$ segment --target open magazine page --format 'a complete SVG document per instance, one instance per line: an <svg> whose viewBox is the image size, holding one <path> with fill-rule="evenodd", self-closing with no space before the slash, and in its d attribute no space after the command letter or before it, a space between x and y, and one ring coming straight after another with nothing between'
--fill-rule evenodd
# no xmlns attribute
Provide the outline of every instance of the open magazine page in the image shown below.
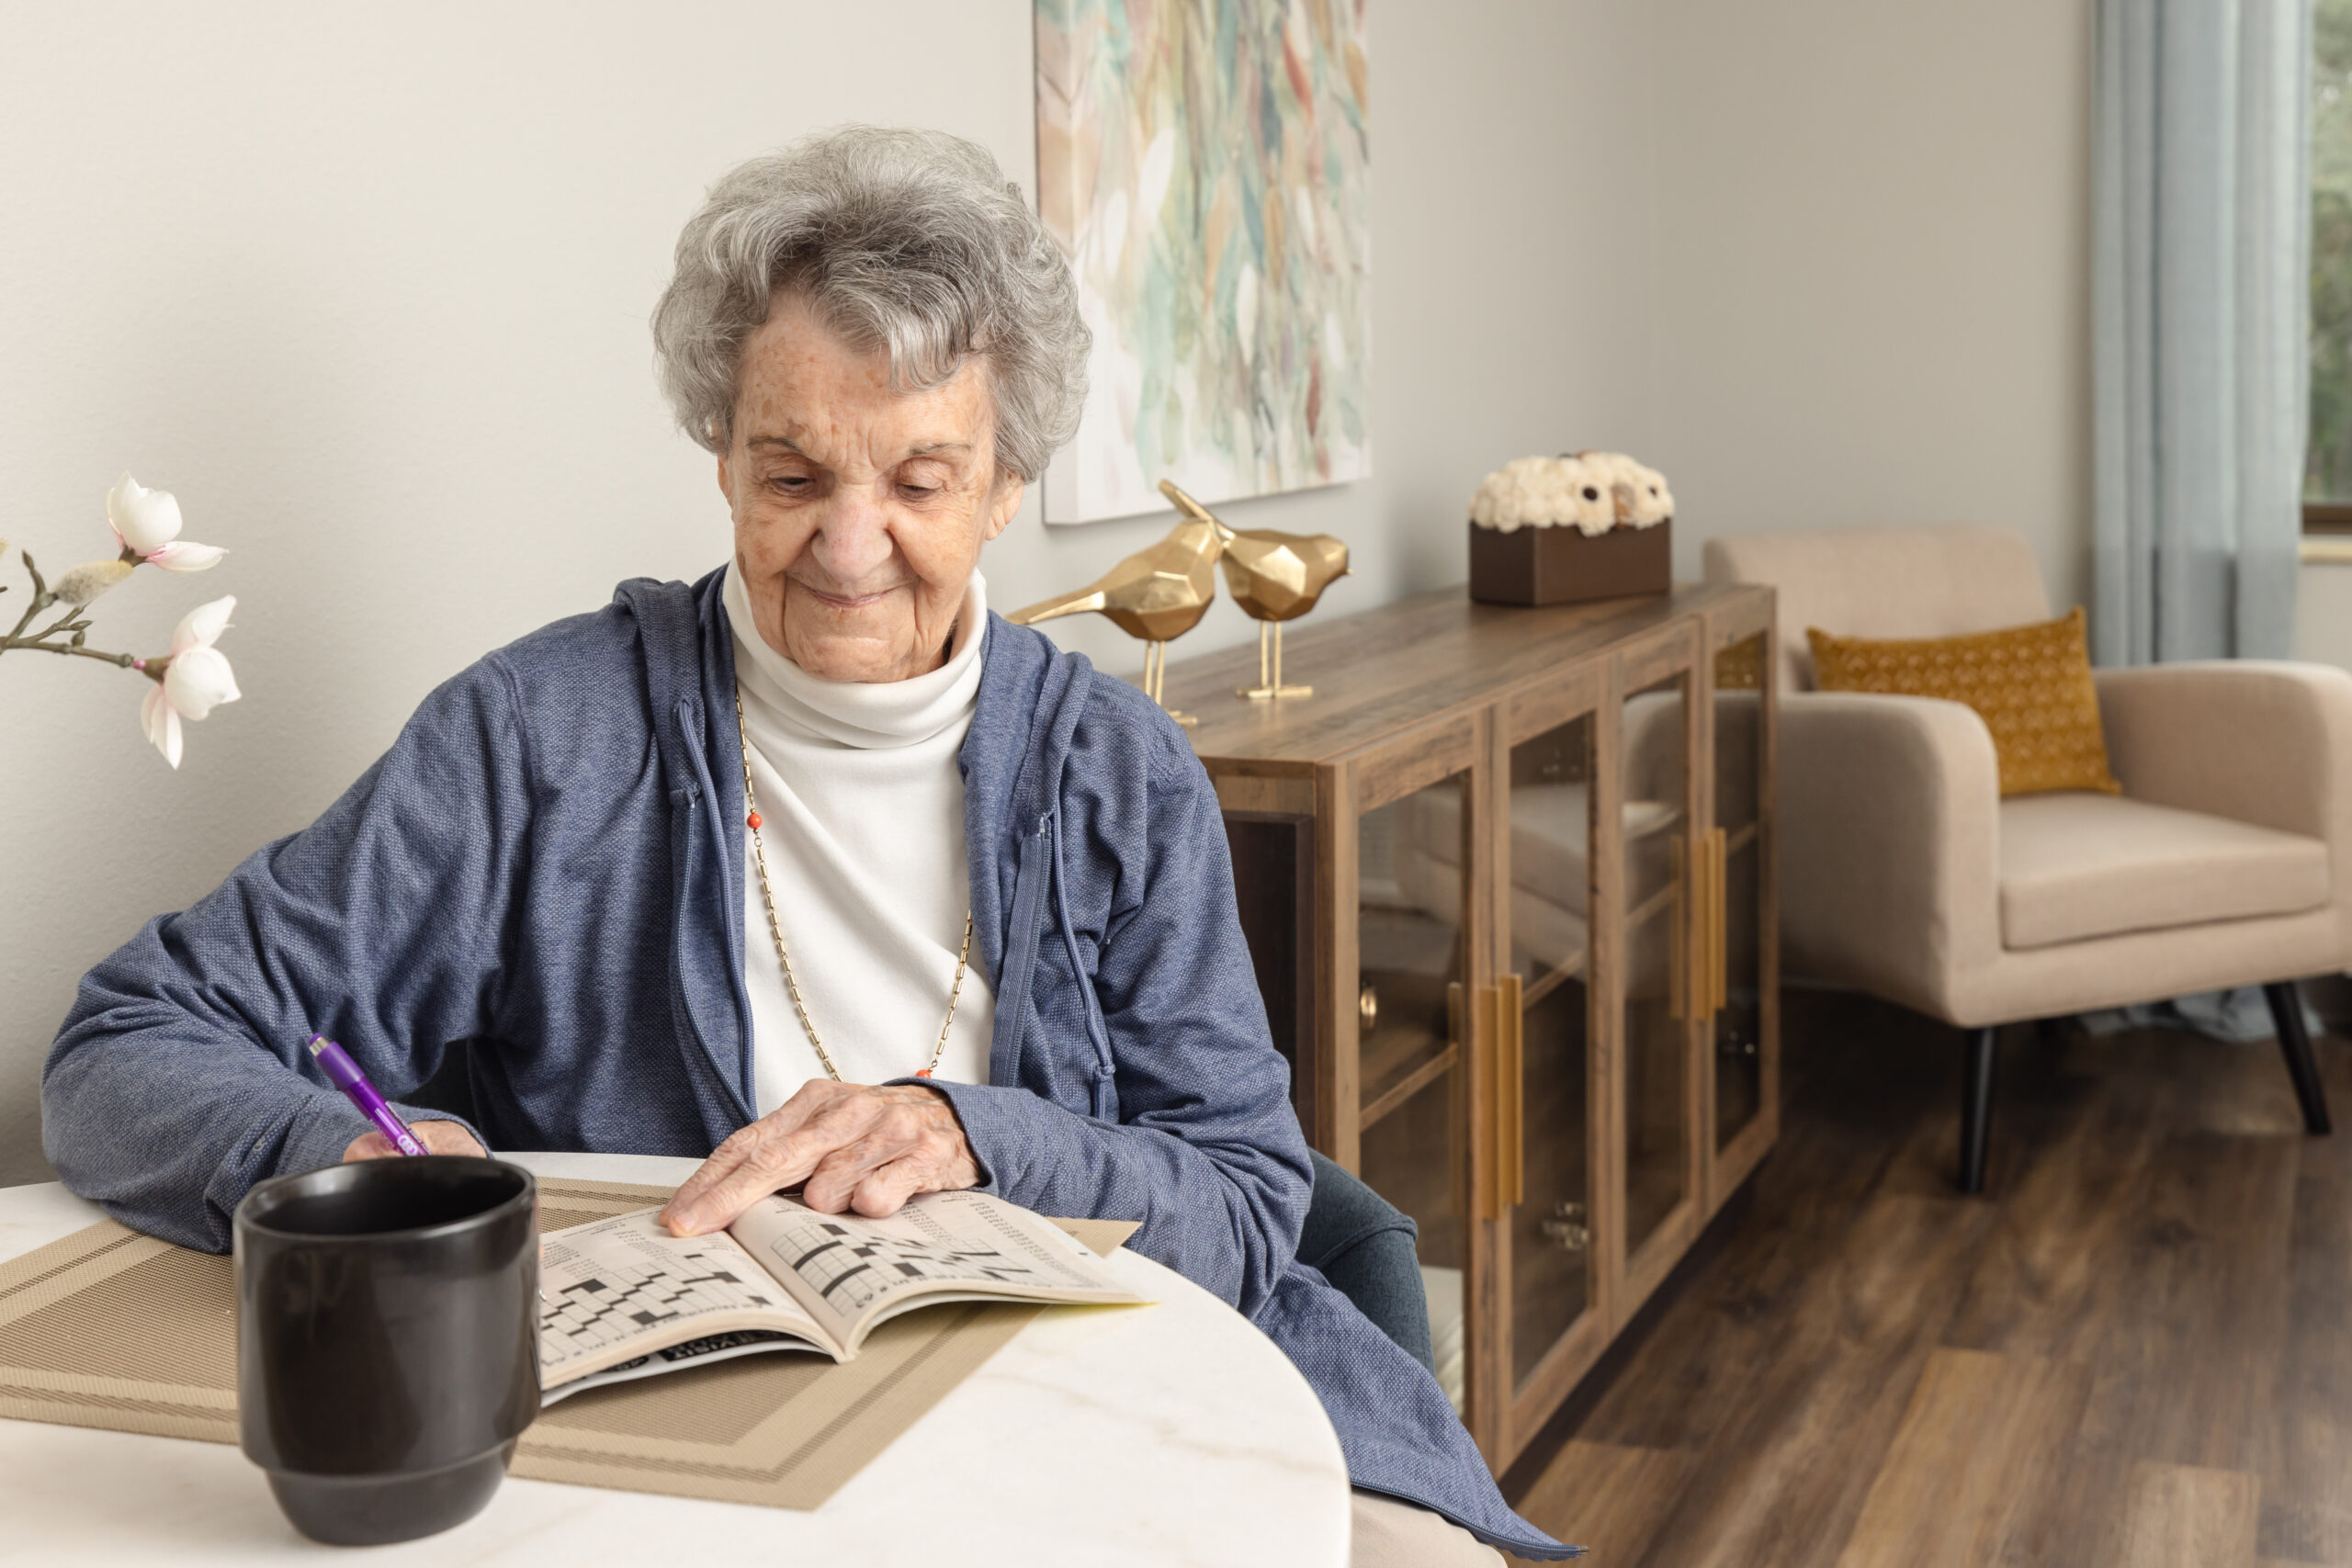
<svg viewBox="0 0 2352 1568"><path fill-rule="evenodd" d="M874 1324L908 1306L975 1296L1073 1302L1136 1302L1087 1247L1047 1220L984 1194L962 1191L922 1194L888 1219L820 1213L783 1195L762 1200L729 1227L765 1271L782 1280L835 1342L852 1348Z"/></svg>
<svg viewBox="0 0 2352 1568"><path fill-rule="evenodd" d="M824 1332L727 1233L687 1238L673 1237L657 1223L658 1209L648 1209L548 1234L541 1252L541 1365L543 1388L554 1386L683 1341L744 1328L797 1333L831 1352Z"/></svg>

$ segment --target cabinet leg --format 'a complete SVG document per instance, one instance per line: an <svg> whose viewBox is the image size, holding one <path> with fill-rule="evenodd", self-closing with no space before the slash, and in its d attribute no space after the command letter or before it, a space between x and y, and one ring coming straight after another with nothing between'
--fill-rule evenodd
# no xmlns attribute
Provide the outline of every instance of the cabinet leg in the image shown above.
<svg viewBox="0 0 2352 1568"><path fill-rule="evenodd" d="M1967 1031L1963 1039L1962 1103L1958 1178L1959 1188L1964 1194L1980 1194L1984 1190L1990 1114L1994 1085L1998 1030L1991 1026Z"/></svg>
<svg viewBox="0 0 2352 1568"><path fill-rule="evenodd" d="M2267 985L2262 987L2309 1134L2328 1134L2332 1130L2324 1088L2305 1026L2298 987L2293 980Z"/></svg>

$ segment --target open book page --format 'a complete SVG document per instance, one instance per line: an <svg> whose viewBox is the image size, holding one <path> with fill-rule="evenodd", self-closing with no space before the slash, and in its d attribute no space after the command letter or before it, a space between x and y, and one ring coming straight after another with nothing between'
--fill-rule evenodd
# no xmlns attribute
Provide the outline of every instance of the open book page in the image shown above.
<svg viewBox="0 0 2352 1568"><path fill-rule="evenodd" d="M921 1194L888 1219L815 1213L791 1198L775 1196L759 1201L729 1228L761 1267L786 1285L834 1342L853 1351L873 1325L908 1308L952 1300L1004 1298L1077 1303L1137 1303L1085 1246L1041 1216L983 1194L959 1191Z"/></svg>
<svg viewBox="0 0 2352 1568"><path fill-rule="evenodd" d="M541 1268L541 1382L548 1389L683 1342L742 1330L764 1330L800 1337L830 1354L836 1348L824 1331L728 1233L675 1238L658 1224L658 1209L649 1209L551 1233L544 1239Z"/></svg>

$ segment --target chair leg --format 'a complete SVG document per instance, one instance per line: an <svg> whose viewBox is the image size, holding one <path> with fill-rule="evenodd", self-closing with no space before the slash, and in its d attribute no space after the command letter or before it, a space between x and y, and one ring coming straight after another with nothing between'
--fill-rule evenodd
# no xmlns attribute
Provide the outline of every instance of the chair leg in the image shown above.
<svg viewBox="0 0 2352 1568"><path fill-rule="evenodd" d="M1996 1028L1987 1027L1966 1031L1963 1042L1962 1106L1958 1184L1962 1193L1978 1194L1984 1191L1989 1125L1998 1032Z"/></svg>
<svg viewBox="0 0 2352 1568"><path fill-rule="evenodd" d="M2278 1039L2299 1100L2308 1133L2327 1135L2332 1130L2324 1088L2305 1026L2299 990L2294 981L2267 984L2262 988L2272 1017Z"/></svg>

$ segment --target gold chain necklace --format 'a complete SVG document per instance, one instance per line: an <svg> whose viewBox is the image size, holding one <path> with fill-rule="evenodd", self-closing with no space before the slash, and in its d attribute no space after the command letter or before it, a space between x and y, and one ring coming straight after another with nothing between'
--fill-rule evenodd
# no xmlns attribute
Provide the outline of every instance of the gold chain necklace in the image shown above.
<svg viewBox="0 0 2352 1568"><path fill-rule="evenodd" d="M784 937L764 857L761 814L757 808L740 689L735 696L744 782L747 826L751 831L770 929L797 1016L828 1075L835 1082L846 1082L827 1052L804 1004ZM968 909L947 1012L928 1064L912 1076L926 1079L931 1078L944 1055L967 968L974 919Z"/></svg>

